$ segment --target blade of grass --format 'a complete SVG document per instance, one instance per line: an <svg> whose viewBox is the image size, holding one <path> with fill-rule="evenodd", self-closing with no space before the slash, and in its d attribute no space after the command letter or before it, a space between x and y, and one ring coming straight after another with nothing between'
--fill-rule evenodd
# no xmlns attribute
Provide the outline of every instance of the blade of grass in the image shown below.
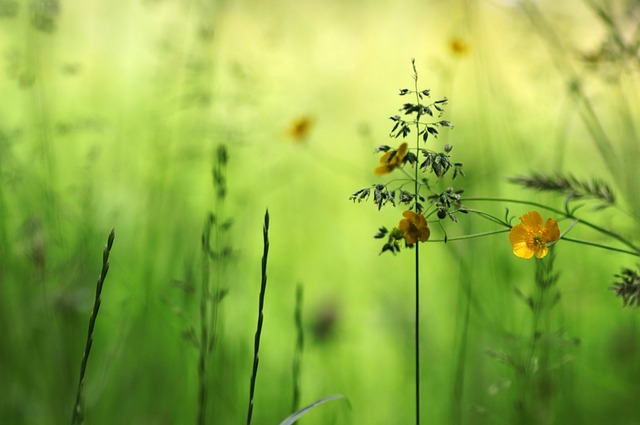
<svg viewBox="0 0 640 425"><path fill-rule="evenodd" d="M291 425L297 421L301 417L307 413L311 410L320 405L330 401L345 398L341 395L331 395L333 396L328 396L318 400L310 404L289 416L284 421L279 424L282 425Z"/></svg>
<svg viewBox="0 0 640 425"><path fill-rule="evenodd" d="M254 349L253 366L250 381L250 391L247 418L247 425L251 424L253 410L255 387L257 377L259 361L259 352L260 340L264 316L263 314L265 293L266 293L267 279L266 269L268 256L269 244L268 229L269 231L269 214L267 209L264 217L263 234L263 253L262 262L261 285L259 299L258 320L254 343Z"/></svg>
<svg viewBox="0 0 640 425"><path fill-rule="evenodd" d="M102 269L97 281L95 297L93 309L89 321L87 337L86 343L81 364L77 393L72 418L72 425L83 423L83 405L82 392L84 383L84 379L88 360L93 342L93 333L97 317L101 303L101 294L103 286L109 267L109 256L115 236L115 231L113 228L108 237L107 243L103 251Z"/></svg>

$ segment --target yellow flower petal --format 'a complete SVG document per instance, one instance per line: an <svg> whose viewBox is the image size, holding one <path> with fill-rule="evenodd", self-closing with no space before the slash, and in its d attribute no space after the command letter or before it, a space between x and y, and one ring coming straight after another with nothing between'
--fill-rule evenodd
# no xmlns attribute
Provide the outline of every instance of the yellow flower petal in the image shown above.
<svg viewBox="0 0 640 425"><path fill-rule="evenodd" d="M557 221L553 219L549 218L548 218L545 225L545 231L547 239L547 242L556 242L560 237L560 233Z"/></svg>
<svg viewBox="0 0 640 425"><path fill-rule="evenodd" d="M539 227L541 228L543 223L541 214L536 211L532 211L527 213L520 217L521 223L522 225L531 229Z"/></svg>
<svg viewBox="0 0 640 425"><path fill-rule="evenodd" d="M397 150L390 150L386 152L381 156L380 161L381 165L374 169L375 174L379 175L383 175L389 173L395 169L401 166L406 155L408 151L408 143L402 143Z"/></svg>
<svg viewBox="0 0 640 425"><path fill-rule="evenodd" d="M534 252L527 246L526 242L519 242L515 244L513 244L513 253L517 256L521 258L529 259L530 258L534 255Z"/></svg>
<svg viewBox="0 0 640 425"><path fill-rule="evenodd" d="M548 247L546 245L542 245L537 247L536 246L535 253L536 258L540 259L547 255L548 251Z"/></svg>

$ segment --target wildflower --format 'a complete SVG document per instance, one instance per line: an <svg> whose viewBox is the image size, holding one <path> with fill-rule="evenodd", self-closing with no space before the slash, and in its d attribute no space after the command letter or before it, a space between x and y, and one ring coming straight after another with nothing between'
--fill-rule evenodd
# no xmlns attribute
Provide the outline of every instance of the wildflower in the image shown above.
<svg viewBox="0 0 640 425"><path fill-rule="evenodd" d="M403 212L404 219L401 220L398 226L400 230L404 232L404 239L408 245L412 245L419 241L421 242L425 242L429 239L430 233L426 219L422 214L408 210Z"/></svg>
<svg viewBox="0 0 640 425"><path fill-rule="evenodd" d="M453 37L449 42L449 47L453 55L459 57L466 56L469 50L469 46L467 42L463 39L458 37Z"/></svg>
<svg viewBox="0 0 640 425"><path fill-rule="evenodd" d="M385 153L380 159L381 165L374 170L377 175L383 175L391 172L396 168L401 166L406 155L408 151L408 143L402 143L397 150L390 150Z"/></svg>
<svg viewBox="0 0 640 425"><path fill-rule="evenodd" d="M536 211L531 211L520 217L521 223L513 227L509 234L509 238L512 245L514 254L518 257L528 259L535 255L538 259L546 256L548 252L548 244L556 242L560 238L560 234L557 222L554 219L548 218L543 228L543 222L541 214Z"/></svg>
<svg viewBox="0 0 640 425"><path fill-rule="evenodd" d="M293 121L289 127L287 131L288 137L294 141L299 142L304 140L309 134L314 123L314 121L311 117L307 116L303 116Z"/></svg>

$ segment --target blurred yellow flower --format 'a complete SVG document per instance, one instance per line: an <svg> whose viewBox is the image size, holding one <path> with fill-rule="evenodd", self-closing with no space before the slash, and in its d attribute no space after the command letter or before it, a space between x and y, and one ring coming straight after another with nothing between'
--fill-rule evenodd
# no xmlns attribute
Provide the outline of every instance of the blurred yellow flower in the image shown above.
<svg viewBox="0 0 640 425"><path fill-rule="evenodd" d="M548 244L556 242L560 237L560 233L557 221L549 217L543 227L543 220L541 214L536 211L531 211L520 217L521 223L512 227L509 234L509 238L512 245L514 254L519 257L528 259L535 255L538 258L542 258L548 254Z"/></svg>
<svg viewBox="0 0 640 425"><path fill-rule="evenodd" d="M449 46L450 50L454 56L462 57L467 55L469 51L469 46L467 42L463 39L458 37L455 37L449 40Z"/></svg>
<svg viewBox="0 0 640 425"><path fill-rule="evenodd" d="M404 219L401 220L398 227L404 232L404 238L407 244L412 245L418 242L426 242L430 236L430 231L426 219L422 214L408 210L403 212Z"/></svg>
<svg viewBox="0 0 640 425"><path fill-rule="evenodd" d="M313 127L314 121L310 116L302 116L293 121L287 130L287 134L289 138L296 142L303 141L308 135Z"/></svg>
<svg viewBox="0 0 640 425"><path fill-rule="evenodd" d="M401 166L404 159L408 151L408 147L407 143L402 143L396 151L392 149L386 152L380 159L381 165L374 170L377 175L383 175L391 172L396 168Z"/></svg>

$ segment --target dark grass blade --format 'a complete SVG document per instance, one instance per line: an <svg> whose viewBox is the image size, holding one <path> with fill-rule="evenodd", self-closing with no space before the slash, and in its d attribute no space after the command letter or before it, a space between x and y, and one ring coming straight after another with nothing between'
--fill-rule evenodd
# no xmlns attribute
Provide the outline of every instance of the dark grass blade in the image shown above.
<svg viewBox="0 0 640 425"><path fill-rule="evenodd" d="M93 333L97 317L101 303L101 294L104 282L109 269L109 256L115 236L115 231L113 228L108 236L108 240L103 252L102 269L97 281L95 297L93 309L89 321L86 343L80 369L80 374L75 404L73 409L72 422L73 425L83 423L83 400L82 393L84 384L84 380L87 364L93 341Z"/></svg>
<svg viewBox="0 0 640 425"><path fill-rule="evenodd" d="M254 355L252 372L250 382L250 392L247 419L247 425L251 424L253 405L259 362L259 352L260 340L263 322L263 317L264 301L267 283L267 276L266 271L268 255L269 245L268 231L269 227L269 214L267 209L264 217L263 234L263 249L261 281L261 287L259 297L259 305L257 326L254 343Z"/></svg>

